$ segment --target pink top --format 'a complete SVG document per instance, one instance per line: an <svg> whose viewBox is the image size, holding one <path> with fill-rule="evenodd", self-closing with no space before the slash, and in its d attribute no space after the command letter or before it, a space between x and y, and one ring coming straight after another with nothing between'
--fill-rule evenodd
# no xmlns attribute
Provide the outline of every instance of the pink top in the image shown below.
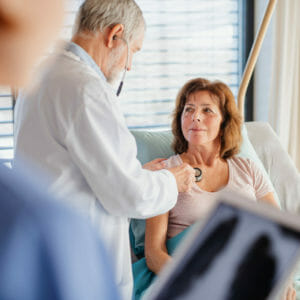
<svg viewBox="0 0 300 300"><path fill-rule="evenodd" d="M235 156L232 158L227 160L229 169L229 179L227 185L218 191L212 192L204 191L195 183L189 193L179 193L176 206L169 212L168 239L176 235L200 219L202 219L206 216L215 200L219 196L221 191L234 191L242 194L249 198L255 200L261 198L270 192L274 191L269 181L258 166L251 160ZM166 162L167 168L177 166L183 163L179 155L173 155Z"/></svg>

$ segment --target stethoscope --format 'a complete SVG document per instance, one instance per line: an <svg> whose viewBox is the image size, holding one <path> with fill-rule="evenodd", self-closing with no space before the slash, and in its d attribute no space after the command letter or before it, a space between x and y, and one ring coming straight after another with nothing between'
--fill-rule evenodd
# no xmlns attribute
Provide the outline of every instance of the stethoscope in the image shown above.
<svg viewBox="0 0 300 300"><path fill-rule="evenodd" d="M114 40L119 39L123 40L126 44L127 48L127 55L125 67L120 83L118 88L117 91L116 95L119 96L121 92L125 78L127 70L129 59L129 44L127 40L121 37L114 36L113 38Z"/></svg>
<svg viewBox="0 0 300 300"><path fill-rule="evenodd" d="M202 175L203 173L201 169L197 167L194 168L195 172L195 180L196 182L200 182L202 178Z"/></svg>

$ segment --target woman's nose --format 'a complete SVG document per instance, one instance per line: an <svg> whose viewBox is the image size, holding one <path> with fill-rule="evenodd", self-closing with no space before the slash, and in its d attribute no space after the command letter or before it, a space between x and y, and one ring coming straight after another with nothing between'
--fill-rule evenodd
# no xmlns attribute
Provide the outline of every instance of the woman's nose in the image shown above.
<svg viewBox="0 0 300 300"><path fill-rule="evenodd" d="M201 120L201 116L200 112L195 112L194 117L194 119L193 117L194 121L200 121Z"/></svg>

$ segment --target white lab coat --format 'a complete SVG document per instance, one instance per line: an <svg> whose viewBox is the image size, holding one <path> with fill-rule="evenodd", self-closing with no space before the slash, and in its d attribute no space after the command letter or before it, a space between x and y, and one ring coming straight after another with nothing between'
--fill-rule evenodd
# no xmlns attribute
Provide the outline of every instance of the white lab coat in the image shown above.
<svg viewBox="0 0 300 300"><path fill-rule="evenodd" d="M128 218L145 218L164 213L169 210L175 205L177 197L177 188L174 176L167 170L153 172L142 169L140 162L136 159L137 149L135 141L127 127L119 106L118 99L100 71L95 69L95 63L86 57L86 53L80 48L81 57L65 52L60 55L52 66L43 74L39 83L39 88L21 95L17 101L15 116L15 158L14 165L18 165L23 156L49 174L49 189L57 195L65 199L73 206L92 219L114 260L116 271L116 280L124 299L131 299L132 287L132 279L129 240L128 230L129 226Z"/></svg>

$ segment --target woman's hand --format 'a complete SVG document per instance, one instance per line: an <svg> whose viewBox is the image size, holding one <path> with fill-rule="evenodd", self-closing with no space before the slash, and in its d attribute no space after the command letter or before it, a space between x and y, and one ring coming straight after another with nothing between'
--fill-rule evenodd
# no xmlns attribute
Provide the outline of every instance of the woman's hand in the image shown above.
<svg viewBox="0 0 300 300"><path fill-rule="evenodd" d="M164 161L167 159L162 158L158 158L156 159L155 159L143 165L143 168L151 171L155 171L160 170L164 168L165 168L165 166Z"/></svg>
<svg viewBox="0 0 300 300"><path fill-rule="evenodd" d="M291 281L291 279L288 285L287 285L283 294L282 300L296 300L296 292ZM280 209L280 208L274 197L274 194L270 192L271 193L266 194L261 200L267 203Z"/></svg>
<svg viewBox="0 0 300 300"><path fill-rule="evenodd" d="M296 300L296 292L294 288L292 283L290 283L286 288L284 294L284 298L283 296L282 300Z"/></svg>
<svg viewBox="0 0 300 300"><path fill-rule="evenodd" d="M269 192L260 199L262 201L276 207L280 209L279 205L276 200L275 201L274 194L271 192Z"/></svg>

